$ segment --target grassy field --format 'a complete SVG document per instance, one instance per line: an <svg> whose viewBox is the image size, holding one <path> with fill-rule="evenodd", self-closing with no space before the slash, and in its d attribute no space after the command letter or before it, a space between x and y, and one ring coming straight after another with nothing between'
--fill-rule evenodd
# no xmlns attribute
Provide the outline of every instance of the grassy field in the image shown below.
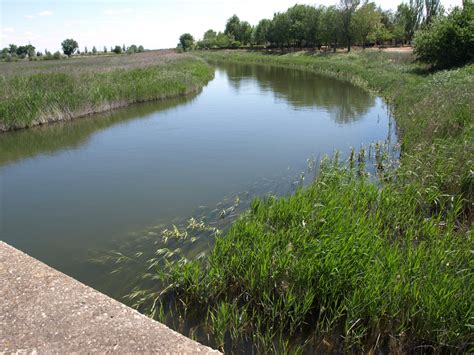
<svg viewBox="0 0 474 355"><path fill-rule="evenodd" d="M137 54L116 56L102 56L86 58L75 58L58 61L38 61L14 63L0 63L0 132L8 130L28 127L54 121L66 120L135 103L178 96L198 91L213 77L213 70L203 60L187 55L179 55L170 51L155 51Z"/></svg>
<svg viewBox="0 0 474 355"><path fill-rule="evenodd" d="M413 63L407 55L366 51L348 54L310 55L299 53L280 55L223 51L201 53L207 60L259 63L315 72L350 81L382 96L391 104L401 138L401 162L396 171L387 167L384 152L376 152L379 180L368 177L364 166L366 152L354 153L348 161L341 162L335 157L324 162L319 176L312 185L286 198L257 199L225 235L218 237L209 255L191 260L171 254L166 267L151 267L147 279L160 279L167 287L163 292L155 289L138 290L130 296L138 308L164 321L171 310L189 321L189 334L227 351L252 349L262 352L280 352L308 350L350 352L459 352L472 351L474 315L473 310L473 248L472 237L474 170L473 106L474 102L474 66L432 73L426 67Z"/></svg>

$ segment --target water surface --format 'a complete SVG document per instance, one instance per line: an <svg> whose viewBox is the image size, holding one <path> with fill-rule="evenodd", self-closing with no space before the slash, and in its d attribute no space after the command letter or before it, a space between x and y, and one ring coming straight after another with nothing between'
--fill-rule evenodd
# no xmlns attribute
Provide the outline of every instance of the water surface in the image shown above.
<svg viewBox="0 0 474 355"><path fill-rule="evenodd" d="M136 232L160 223L168 225L181 218L193 216L200 210L211 210L227 196L244 192L248 198L269 193L285 194L292 190L295 178L306 169L307 159L312 156L319 158L336 150L347 153L350 148L394 138L387 109L380 98L374 97L350 84L295 70L238 64L216 65L215 78L198 95L159 102L136 105L94 117L0 135L0 225L1 239L56 268L94 287L114 293L102 285L104 278L101 269L86 261L92 253L113 249Z"/></svg>

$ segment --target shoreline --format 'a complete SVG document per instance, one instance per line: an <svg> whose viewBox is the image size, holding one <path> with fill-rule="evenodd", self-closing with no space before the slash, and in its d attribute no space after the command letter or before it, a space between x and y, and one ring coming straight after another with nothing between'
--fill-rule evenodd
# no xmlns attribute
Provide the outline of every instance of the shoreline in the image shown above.
<svg viewBox="0 0 474 355"><path fill-rule="evenodd" d="M207 83L206 83L201 86L194 87L182 93L169 95L165 95L161 97L154 98L143 100L124 102L117 101L117 102L104 103L98 107L87 109L81 112L75 113L61 113L59 117L52 116L37 118L39 119L32 121L28 126L13 126L9 128L0 123L0 135L6 133L18 131L35 127L64 122L73 121L77 119L88 117L99 114L110 112L131 106L136 104L161 101L163 100L172 99L189 96L201 92L204 87Z"/></svg>

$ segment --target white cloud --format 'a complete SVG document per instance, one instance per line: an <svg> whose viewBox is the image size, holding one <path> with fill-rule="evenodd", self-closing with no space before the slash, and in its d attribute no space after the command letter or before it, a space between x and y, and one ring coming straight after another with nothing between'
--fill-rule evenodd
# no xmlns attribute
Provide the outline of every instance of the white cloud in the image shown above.
<svg viewBox="0 0 474 355"><path fill-rule="evenodd" d="M25 15L24 17L27 19L33 19L37 17L41 17L52 16L53 14L53 12L49 10L45 10L36 13L32 15Z"/></svg>
<svg viewBox="0 0 474 355"><path fill-rule="evenodd" d="M47 16L52 16L53 14L53 12L48 10L47 10L39 12L35 15L42 17Z"/></svg>
<svg viewBox="0 0 474 355"><path fill-rule="evenodd" d="M13 33L15 32L13 28L11 27L5 27L4 29L3 27L3 32L9 33Z"/></svg>
<svg viewBox="0 0 474 355"><path fill-rule="evenodd" d="M110 16L122 15L131 13L132 12L132 8L121 8L119 9L110 9L104 10L104 14Z"/></svg>

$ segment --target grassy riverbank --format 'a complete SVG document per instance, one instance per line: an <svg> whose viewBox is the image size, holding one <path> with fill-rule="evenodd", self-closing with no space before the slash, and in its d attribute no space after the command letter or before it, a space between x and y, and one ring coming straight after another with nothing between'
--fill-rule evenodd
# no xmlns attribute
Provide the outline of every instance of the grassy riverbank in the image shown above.
<svg viewBox="0 0 474 355"><path fill-rule="evenodd" d="M473 133L474 67L432 73L423 67L397 55L366 51L352 54L310 55L301 54L275 55L240 52L208 52L201 54L207 59L281 66L320 73L347 80L379 94L392 104L401 138L401 162L397 171L386 167L384 152L375 152L381 182L376 184L364 171L365 155L363 151L342 163L335 159L324 162L320 175L312 185L289 197L255 200L250 210L241 217L224 236L218 237L209 255L195 260L178 259L173 254L165 272L160 265L154 272L169 286L164 292L137 292L137 304L145 311L158 316L173 302L185 318L206 319L204 326L193 329L195 334L210 333L210 343L225 350L254 348L263 352L288 350L315 349L322 351L379 351L408 352L467 351L472 343L473 305L472 225L474 137Z"/></svg>
<svg viewBox="0 0 474 355"><path fill-rule="evenodd" d="M0 63L0 131L23 128L54 121L66 120L135 103L178 96L198 91L212 78L213 70L201 59L187 55L179 55L169 51L157 51L131 55L115 56L106 56L55 61L11 63Z"/></svg>

